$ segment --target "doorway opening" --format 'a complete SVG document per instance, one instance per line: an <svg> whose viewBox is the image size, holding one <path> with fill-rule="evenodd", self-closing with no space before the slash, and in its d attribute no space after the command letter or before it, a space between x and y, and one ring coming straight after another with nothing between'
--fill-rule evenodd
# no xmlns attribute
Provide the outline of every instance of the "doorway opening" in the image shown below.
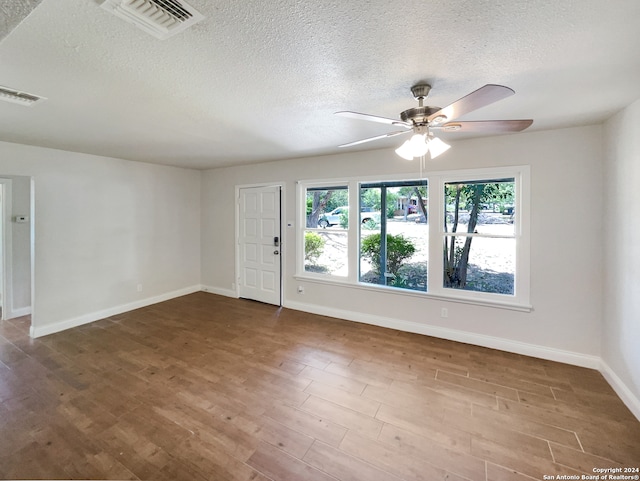
<svg viewBox="0 0 640 481"><path fill-rule="evenodd" d="M33 263L34 249L33 208L34 204L33 193L33 180L30 176L0 175L0 320L6 321L17 318L32 315L33 297ZM33 323L31 318L26 318L25 322L20 321L20 325L29 329Z"/></svg>

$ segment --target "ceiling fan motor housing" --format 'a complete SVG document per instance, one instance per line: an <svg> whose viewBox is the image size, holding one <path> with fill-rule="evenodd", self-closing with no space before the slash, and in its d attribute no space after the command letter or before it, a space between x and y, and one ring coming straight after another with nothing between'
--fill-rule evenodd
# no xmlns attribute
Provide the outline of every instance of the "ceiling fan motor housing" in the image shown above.
<svg viewBox="0 0 640 481"><path fill-rule="evenodd" d="M402 121L412 123L416 125L424 125L430 123L427 118L441 109L438 107L433 107L426 106L422 107L418 107L409 109L401 112L400 116Z"/></svg>
<svg viewBox="0 0 640 481"><path fill-rule="evenodd" d="M411 87L411 91L415 99L418 100L425 98L429 93L431 89L431 85L427 84L418 84Z"/></svg>

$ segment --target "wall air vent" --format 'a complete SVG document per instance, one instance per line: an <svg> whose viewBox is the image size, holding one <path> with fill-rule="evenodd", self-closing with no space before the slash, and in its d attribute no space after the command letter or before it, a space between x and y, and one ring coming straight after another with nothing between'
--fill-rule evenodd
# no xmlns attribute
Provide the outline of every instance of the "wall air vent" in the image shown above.
<svg viewBox="0 0 640 481"><path fill-rule="evenodd" d="M0 86L0 100L19 104L25 106L30 106L37 102L45 100L45 98L24 92L16 90L11 88Z"/></svg>
<svg viewBox="0 0 640 481"><path fill-rule="evenodd" d="M165 39L181 31L202 20L204 16L182 0L105 0L101 5L103 9L109 11L159 39Z"/></svg>

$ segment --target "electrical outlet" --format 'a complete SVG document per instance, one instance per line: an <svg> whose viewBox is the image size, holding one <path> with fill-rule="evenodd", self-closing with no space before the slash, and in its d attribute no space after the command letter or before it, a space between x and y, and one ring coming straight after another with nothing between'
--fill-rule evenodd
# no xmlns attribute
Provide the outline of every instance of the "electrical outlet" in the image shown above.
<svg viewBox="0 0 640 481"><path fill-rule="evenodd" d="M442 309L441 307L441 317L444 318L448 318L448 309L443 307Z"/></svg>
<svg viewBox="0 0 640 481"><path fill-rule="evenodd" d="M138 292L142 292L143 290L143 286L142 284L138 284L137 286L137 290Z"/></svg>

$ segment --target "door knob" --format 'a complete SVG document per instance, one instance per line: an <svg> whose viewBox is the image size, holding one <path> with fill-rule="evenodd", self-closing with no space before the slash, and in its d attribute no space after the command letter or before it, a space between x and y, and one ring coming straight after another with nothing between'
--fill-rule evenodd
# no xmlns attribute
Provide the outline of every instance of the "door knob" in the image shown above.
<svg viewBox="0 0 640 481"><path fill-rule="evenodd" d="M280 251L276 250L274 252L275 255L279 254L279 252Z"/></svg>

